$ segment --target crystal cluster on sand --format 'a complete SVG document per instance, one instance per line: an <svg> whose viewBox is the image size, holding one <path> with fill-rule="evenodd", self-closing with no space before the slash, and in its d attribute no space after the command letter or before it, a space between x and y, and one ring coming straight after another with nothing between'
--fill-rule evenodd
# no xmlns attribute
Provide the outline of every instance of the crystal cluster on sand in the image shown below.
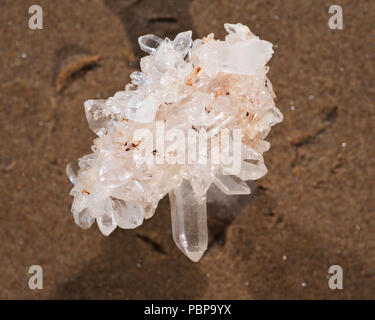
<svg viewBox="0 0 375 320"><path fill-rule="evenodd" d="M93 141L92 152L67 166L67 173L74 186L70 193L74 197L72 212L76 223L86 230L96 221L101 232L107 236L117 227L128 229L139 227L144 220L152 217L159 201L169 193L173 236L176 245L193 261L198 261L207 248L206 192L213 183L225 194L250 194L250 189L244 181L258 179L267 173L262 154L269 149L269 143L264 140L273 125L282 121L282 113L275 107L272 86L267 77L268 68L266 64L273 54L272 44L253 35L247 27L241 24L225 24L227 34L225 41L215 40L213 35L192 41L192 31L179 33L174 40L160 38L154 35L146 35L139 38L140 48L148 54L140 60L141 71L130 74L131 81L124 90L105 100L87 100L84 105L89 127L99 136ZM140 156L139 150L147 151L144 140L135 140L134 133L139 129L148 129L156 137L162 133L156 128L158 123L163 123L163 133L175 128L184 133L192 129L198 134L203 130L210 140L218 137L221 131L227 129L231 140L235 129L241 129L240 170L229 176L224 164L210 161L211 150L205 144L199 145L197 154L206 153L208 161L204 162L195 161L175 162L158 160L169 155L178 153L178 149L187 148L189 144L176 143L168 148L161 143L153 145L148 158L156 161L138 161ZM219 139L218 149L228 148Z"/></svg>

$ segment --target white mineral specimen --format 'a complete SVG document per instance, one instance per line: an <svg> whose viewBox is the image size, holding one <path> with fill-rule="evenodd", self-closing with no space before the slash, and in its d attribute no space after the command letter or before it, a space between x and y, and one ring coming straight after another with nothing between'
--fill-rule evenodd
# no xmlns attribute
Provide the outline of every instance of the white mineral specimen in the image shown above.
<svg viewBox="0 0 375 320"><path fill-rule="evenodd" d="M213 182L223 193L230 195L251 193L245 181L258 179L268 173L263 161L263 152L269 150L269 143L264 140L273 125L282 121L282 113L275 107L272 86L266 75L268 71L266 64L273 54L272 44L253 35L247 27L241 24L225 24L227 34L225 41L215 40L213 34L193 42L191 31L179 33L174 40L160 38L154 35L144 35L138 39L141 49L150 55L142 58L140 64L142 72L135 72L130 75L131 83L127 85L125 91L120 91L106 100L87 100L84 105L89 127L99 136L94 141L92 153L67 166L66 172L74 186L70 193L74 197L72 211L76 224L87 230L95 220L101 232L107 236L117 227L128 229L136 228L153 215L160 199L169 194L171 209L173 239L180 250L193 261L198 261L207 248L206 192ZM164 142L153 144L147 161L140 161L140 150L147 151L145 140L135 139L134 133L140 129L148 129L157 140L159 134L176 128L188 136L188 131L194 129L197 133L206 132L212 148L222 129L228 129L230 140L234 143L235 129L240 129L240 170L234 175L227 175L226 165L209 160L205 163L196 161L175 162L159 160L183 151L192 145L183 143L179 140L164 150ZM215 149L209 149L206 144L199 145L197 154L212 156ZM222 152L227 147L220 141L215 146ZM158 124L163 123L163 131L158 130Z"/></svg>

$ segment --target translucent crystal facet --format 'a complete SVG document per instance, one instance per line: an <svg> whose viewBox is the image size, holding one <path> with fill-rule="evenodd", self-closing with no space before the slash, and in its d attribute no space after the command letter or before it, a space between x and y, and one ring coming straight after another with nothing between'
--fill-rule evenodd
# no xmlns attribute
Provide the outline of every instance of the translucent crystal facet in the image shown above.
<svg viewBox="0 0 375 320"><path fill-rule="evenodd" d="M78 212L74 215L75 223L83 229L89 229L93 223L94 223L95 219L92 215L92 213L90 209L88 208L86 208Z"/></svg>
<svg viewBox="0 0 375 320"><path fill-rule="evenodd" d="M120 154L116 153L113 153L106 156L103 160L102 165L98 173L98 181L104 185L110 187L116 187L121 185L125 183L132 175L131 168L128 167L129 163L128 163L127 159Z"/></svg>
<svg viewBox="0 0 375 320"><path fill-rule="evenodd" d="M233 195L250 194L251 192L250 188L248 187L246 183L237 177L229 175L221 175L217 174L214 180L214 184L224 193L228 195Z"/></svg>
<svg viewBox="0 0 375 320"><path fill-rule="evenodd" d="M72 183L73 184L77 183L76 182L79 169L79 166L78 159L70 164L68 164L66 168L66 172L69 178Z"/></svg>
<svg viewBox="0 0 375 320"><path fill-rule="evenodd" d="M173 238L177 246L193 261L198 261L207 248L207 233L206 202L207 192L213 197L212 189L220 192L221 205L228 202L226 195L241 195L250 194L250 189L245 181L259 179L268 172L262 155L271 145L265 139L273 126L282 121L283 116L274 104L275 93L267 76L269 69L267 64L273 53L272 44L254 35L247 26L238 23L224 25L228 33L223 40L215 39L214 34L192 41L192 31L181 32L174 39L160 38L150 33L138 38L140 48L148 54L140 59L140 70L130 74L131 83L108 99L88 100L83 104L89 127L97 135L91 148L93 152L67 165L66 172L73 186L70 193L74 198L71 209L75 223L84 229L88 228L96 221L100 231L107 237L117 228L131 229L139 226L153 216L160 200L168 194L170 199ZM218 188L210 188L213 184Z"/></svg>
<svg viewBox="0 0 375 320"><path fill-rule="evenodd" d="M136 71L131 74L130 77L132 79L132 83L137 86L141 86L149 83L152 81L146 74L142 72Z"/></svg>
<svg viewBox="0 0 375 320"><path fill-rule="evenodd" d="M149 54L153 54L156 51L163 41L164 40L152 34L147 34L149 35L145 35L138 38L138 40L141 50Z"/></svg>
<svg viewBox="0 0 375 320"><path fill-rule="evenodd" d="M158 204L157 202L152 202L148 204L147 203L144 209L145 215L144 213L144 218L146 219L150 219L154 214Z"/></svg>
<svg viewBox="0 0 375 320"><path fill-rule="evenodd" d="M182 58L186 58L185 57L190 50L192 43L192 31L188 31L178 34L176 37L173 41L173 47L177 52L181 54Z"/></svg>
<svg viewBox="0 0 375 320"><path fill-rule="evenodd" d="M113 213L106 213L96 218L98 226L103 235L108 236L115 230L117 226Z"/></svg>
<svg viewBox="0 0 375 320"><path fill-rule="evenodd" d="M111 118L110 116L105 114L104 108L105 100L87 100L84 104L87 119L90 129L95 133L100 136L105 132L105 128L107 127L109 122L110 122Z"/></svg>
<svg viewBox="0 0 375 320"><path fill-rule="evenodd" d="M241 166L241 170L238 176L240 179L245 181L250 180L256 180L262 177L267 173L267 169L263 161L257 160L243 160Z"/></svg>
<svg viewBox="0 0 375 320"><path fill-rule="evenodd" d="M144 215L144 208L142 204L138 202L134 201L126 201L119 199L113 199L113 204L115 215L115 219L119 227L125 229L133 229L139 226L143 223Z"/></svg>
<svg viewBox="0 0 375 320"><path fill-rule="evenodd" d="M264 41L260 41L256 39L252 39L241 42L234 43L231 47L226 48L226 49L220 57L221 59L221 67L223 72L230 73L245 74L252 75L256 74L258 68L264 66L267 61L269 60L273 53L272 46L269 42ZM267 54L260 54L264 52Z"/></svg>
<svg viewBox="0 0 375 320"><path fill-rule="evenodd" d="M171 214L173 239L179 249L190 259L195 262L199 261L203 254L207 248L208 238L206 197L197 198L189 181L185 179L180 186L172 190L169 194Z"/></svg>
<svg viewBox="0 0 375 320"><path fill-rule="evenodd" d="M227 31L229 35L235 35L242 38L242 39L246 39L247 37L251 36L251 32L249 28L246 26L239 23L235 24L233 24L225 23L224 26L225 30Z"/></svg>

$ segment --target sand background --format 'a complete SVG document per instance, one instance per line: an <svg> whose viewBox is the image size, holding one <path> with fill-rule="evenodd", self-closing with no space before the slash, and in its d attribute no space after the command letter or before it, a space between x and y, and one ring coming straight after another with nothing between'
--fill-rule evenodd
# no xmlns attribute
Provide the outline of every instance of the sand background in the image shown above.
<svg viewBox="0 0 375 320"><path fill-rule="evenodd" d="M133 0L38 0L44 11L44 30L28 29L28 9L36 1L0 0L0 295L0 299L94 299L302 299L375 298L375 142L374 71L375 1L275 0L230 1L224 0L165 1ZM162 201L154 217L135 230L117 230L108 238L103 237L96 226L85 232L75 225L70 210L72 198L68 195L71 185L65 174L66 164L89 152L94 134L88 130L82 103L88 98L107 98L123 88L129 80L129 74L137 69L141 53L137 46L137 36L149 33L171 37L190 28L198 38L214 31L217 38L224 38L224 22L241 22L249 26L254 33L276 45L269 75L278 98L277 105L284 115L284 122L274 127L268 138L272 149L264 155L270 173L258 181L251 202L242 199L228 208L209 207L209 248L201 261L195 265L182 255L172 241L168 199ZM344 11L344 30L328 29L328 7L333 3L341 5ZM342 266L344 273L344 289L333 291L328 288L328 267L334 264ZM28 288L28 266L41 265L44 271L44 289L33 291ZM65 80L64 74L70 67L77 71ZM217 210L227 210L227 218L218 218ZM87 59L95 59L98 63L87 63Z"/></svg>

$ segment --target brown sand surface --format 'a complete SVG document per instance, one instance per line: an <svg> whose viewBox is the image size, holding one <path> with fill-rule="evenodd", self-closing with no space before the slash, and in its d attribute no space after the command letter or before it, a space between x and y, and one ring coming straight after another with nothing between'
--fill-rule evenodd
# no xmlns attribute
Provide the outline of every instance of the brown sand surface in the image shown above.
<svg viewBox="0 0 375 320"><path fill-rule="evenodd" d="M374 102L375 2L371 0L349 1L303 0L192 0L38 0L44 11L44 30L28 29L28 8L36 1L20 0L0 0L0 299L94 299L302 299L375 298L375 111ZM141 53L137 46L137 36L148 33L172 37L179 32L192 29L196 38L212 32L219 38L224 37L224 22L240 22L249 26L255 34L277 45L270 66L270 77L278 97L277 105L284 115L284 122L274 127L268 138L272 148L264 156L270 173L255 183L257 187L251 201L226 208L229 220L214 214L220 208L209 206L209 249L199 263L192 263L180 253L172 241L168 199L162 201L154 217L135 230L116 230L106 239L95 226L86 232L75 226L70 210L72 198L68 195L71 185L65 174L66 164L89 152L94 134L88 130L82 103L89 98L106 98L121 90L129 80L129 74L137 69ZM344 30L328 29L328 8L333 2L342 6L344 13ZM328 286L328 267L334 264L342 266L344 273L344 290L330 290ZM29 290L29 265L42 265L44 272L44 290Z"/></svg>

